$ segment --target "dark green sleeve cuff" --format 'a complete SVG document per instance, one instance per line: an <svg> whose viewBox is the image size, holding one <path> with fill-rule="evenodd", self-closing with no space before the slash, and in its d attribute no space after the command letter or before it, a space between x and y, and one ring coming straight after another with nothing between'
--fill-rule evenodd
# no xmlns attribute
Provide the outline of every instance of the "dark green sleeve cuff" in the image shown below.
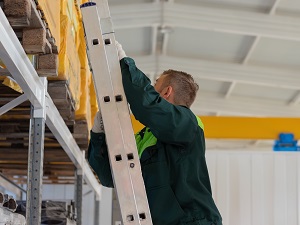
<svg viewBox="0 0 300 225"><path fill-rule="evenodd" d="M103 133L95 133L91 131L91 137L88 149L88 161L90 165L94 171L97 175L102 185L108 187L113 187L113 182L111 170L109 160L106 142L105 139L105 134Z"/></svg>
<svg viewBox="0 0 300 225"><path fill-rule="evenodd" d="M128 57L124 57L124 58L120 60L120 62L121 70L125 69L129 69L128 68L130 64L135 65L135 62L132 58Z"/></svg>

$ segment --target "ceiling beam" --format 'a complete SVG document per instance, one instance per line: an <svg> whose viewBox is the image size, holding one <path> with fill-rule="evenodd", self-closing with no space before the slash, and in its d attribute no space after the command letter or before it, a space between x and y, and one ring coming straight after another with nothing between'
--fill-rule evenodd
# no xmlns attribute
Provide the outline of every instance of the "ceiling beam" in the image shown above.
<svg viewBox="0 0 300 225"><path fill-rule="evenodd" d="M269 12L270 15L274 15L281 0L275 0L275 1L272 6Z"/></svg>
<svg viewBox="0 0 300 225"><path fill-rule="evenodd" d="M157 39L158 27L154 25L153 24L151 31L152 36L151 41L151 55L155 55L156 54L157 44Z"/></svg>
<svg viewBox="0 0 300 225"><path fill-rule="evenodd" d="M296 95L290 100L288 104L291 105L296 105L300 103L300 91L298 91Z"/></svg>
<svg viewBox="0 0 300 225"><path fill-rule="evenodd" d="M157 26L161 24L161 9L162 5L158 0L157 2L145 3L129 5L114 5L110 6L111 16L113 20L114 28L115 30L120 29L131 28L148 27Z"/></svg>
<svg viewBox="0 0 300 225"><path fill-rule="evenodd" d="M235 87L237 83L238 82L233 81L235 82L231 82L225 94L225 99L229 98Z"/></svg>
<svg viewBox="0 0 300 225"><path fill-rule="evenodd" d="M250 48L249 49L249 50L242 63L245 64L247 64L253 52L261 38L261 36L256 36ZM268 13L270 15L274 15L279 4L281 0L275 0L275 1L272 6Z"/></svg>
<svg viewBox="0 0 300 225"><path fill-rule="evenodd" d="M242 62L243 65L247 64L250 58L261 38L261 36L256 36L254 39L254 40L247 53ZM275 1L272 6L268 13L270 15L274 15L277 7L278 7L279 3L282 0L275 0ZM230 98L229 97L233 90L235 85L231 84L225 96L226 98Z"/></svg>
<svg viewBox="0 0 300 225"><path fill-rule="evenodd" d="M300 19L296 17L291 17L276 15L271 16L267 14L256 12L241 11L225 9L221 9L206 7L189 6L180 4L166 2L164 5L164 26L181 27L196 29L216 31L253 36L257 36L300 41ZM144 27L151 26L154 24L160 24L160 16L161 4L160 4L154 2L124 6L111 6L111 13L114 23L115 29L135 27Z"/></svg>
<svg viewBox="0 0 300 225"><path fill-rule="evenodd" d="M278 138L278 133L293 133L295 138L296 139L300 139L300 129L299 131L300 118L281 118L275 117L269 118L247 117L235 117L203 116L199 116L204 124L205 136L206 138L229 139L270 139L274 140ZM136 133L144 127L144 126L135 119L133 115L131 115L131 119L133 124L133 128ZM252 145L254 144L252 141Z"/></svg>
<svg viewBox="0 0 300 225"><path fill-rule="evenodd" d="M258 37L255 37L253 42L248 51L242 62L242 64L245 64L243 65L247 64L251 56L259 42L261 38L261 36L256 36Z"/></svg>
<svg viewBox="0 0 300 225"><path fill-rule="evenodd" d="M279 102L275 100L263 99L259 98L231 96L231 98L227 99L215 93L207 92L202 91L196 99L191 109L198 115L204 112L218 112L223 113L228 115L243 116L268 117L299 117L300 105L293 105L289 106L284 102Z"/></svg>
<svg viewBox="0 0 300 225"><path fill-rule="evenodd" d="M169 33L164 33L163 36L162 45L162 49L161 53L162 55L166 55L167 51L167 49L169 38Z"/></svg>
<svg viewBox="0 0 300 225"><path fill-rule="evenodd" d="M277 139L280 133L293 133L295 139L300 139L300 129L299 131L300 118L268 118L246 117L226 117L204 116L200 117L204 124L205 134L205 138L219 138L242 139L273 139L273 140Z"/></svg>
<svg viewBox="0 0 300 225"><path fill-rule="evenodd" d="M162 56L158 56L158 71L161 72L169 68L180 70L193 74L195 78L199 78L220 81L259 85L273 87L285 88L298 90L300 81L299 70L295 70L278 67L265 67L250 65L243 65L235 63L230 63L201 60L199 59L188 59L180 57ZM133 57L136 61L138 67L146 73L150 73L155 71L155 56L137 56Z"/></svg>

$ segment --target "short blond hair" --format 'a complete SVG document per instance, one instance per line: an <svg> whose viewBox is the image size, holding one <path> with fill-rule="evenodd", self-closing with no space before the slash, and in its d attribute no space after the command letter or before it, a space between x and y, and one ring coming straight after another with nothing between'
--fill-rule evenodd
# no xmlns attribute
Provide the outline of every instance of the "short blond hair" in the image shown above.
<svg viewBox="0 0 300 225"><path fill-rule="evenodd" d="M198 84L195 82L193 77L189 74L185 72L170 69L163 72L161 76L165 76L163 84L163 87L170 86L172 86L174 90L174 104L179 105L183 105L189 108L190 108L194 101L196 97L197 92L199 88Z"/></svg>

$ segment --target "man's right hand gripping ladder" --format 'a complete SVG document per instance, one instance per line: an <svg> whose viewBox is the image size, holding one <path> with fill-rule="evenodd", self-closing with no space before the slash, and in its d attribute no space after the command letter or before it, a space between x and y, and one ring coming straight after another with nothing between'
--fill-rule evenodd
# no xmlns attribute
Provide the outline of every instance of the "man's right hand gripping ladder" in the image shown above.
<svg viewBox="0 0 300 225"><path fill-rule="evenodd" d="M97 100L103 119L104 126L110 161L114 182L118 197L123 221L124 225L152 225L152 222L144 184L142 176L138 153L134 136L128 106L123 87L119 61L115 44L115 38L107 0L95 0L95 2L89 2L81 5L81 9L85 33L87 52L97 95Z"/></svg>

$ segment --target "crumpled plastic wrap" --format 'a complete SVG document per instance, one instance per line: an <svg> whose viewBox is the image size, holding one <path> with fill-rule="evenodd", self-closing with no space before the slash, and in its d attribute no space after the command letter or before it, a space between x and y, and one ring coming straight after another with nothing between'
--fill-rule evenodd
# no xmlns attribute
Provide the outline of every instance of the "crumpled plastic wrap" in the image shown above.
<svg viewBox="0 0 300 225"><path fill-rule="evenodd" d="M74 202L56 201L52 201L48 200L46 201L42 201L41 216L41 225L47 224L60 225L68 225L67 221L76 219L75 209ZM25 216L26 216L26 201L17 201L18 205L16 212Z"/></svg>

